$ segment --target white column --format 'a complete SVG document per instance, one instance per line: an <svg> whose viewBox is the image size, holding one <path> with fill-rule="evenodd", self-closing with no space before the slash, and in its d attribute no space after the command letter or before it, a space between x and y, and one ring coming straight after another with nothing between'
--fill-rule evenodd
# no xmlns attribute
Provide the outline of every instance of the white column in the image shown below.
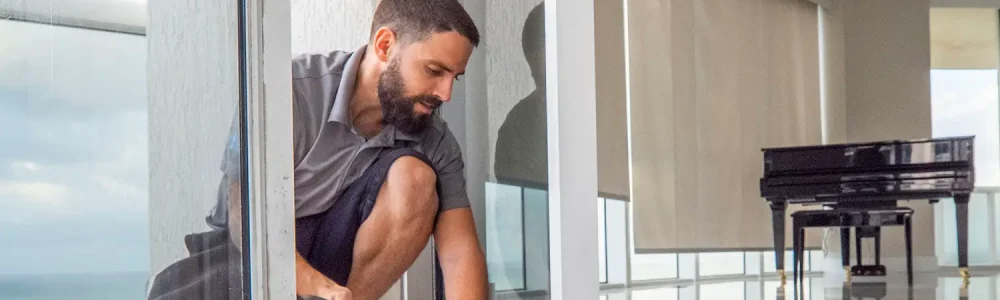
<svg viewBox="0 0 1000 300"><path fill-rule="evenodd" d="M294 188L294 166L292 133L291 80L290 4L285 1L239 0L245 15L242 23L245 35L240 38L240 47L247 57L237 57L244 62L239 72L246 85L240 96L245 106L248 141L249 185L243 189L249 192L249 231L245 233L250 239L250 255L251 297L255 299L295 299Z"/></svg>
<svg viewBox="0 0 1000 300"><path fill-rule="evenodd" d="M547 113L549 198L551 286L550 299L596 299L598 295L598 262L596 211L593 199L597 198L596 113L594 37L594 3L589 1L548 0L545 2Z"/></svg>

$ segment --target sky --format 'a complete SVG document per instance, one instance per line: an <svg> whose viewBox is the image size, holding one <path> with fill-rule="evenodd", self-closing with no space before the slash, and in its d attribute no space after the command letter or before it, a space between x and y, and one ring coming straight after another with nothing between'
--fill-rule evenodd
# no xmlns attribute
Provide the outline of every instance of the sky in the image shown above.
<svg viewBox="0 0 1000 300"><path fill-rule="evenodd" d="M145 37L7 21L0 21L0 35L5 39L0 48L0 110L0 207L0 273L106 273L147 270L149 265L147 172L146 46Z"/></svg>
<svg viewBox="0 0 1000 300"><path fill-rule="evenodd" d="M977 186L1000 186L1000 140L997 135L1000 130L1000 107L998 107L998 70L931 70L932 122L933 137L975 135L975 152L976 182Z"/></svg>

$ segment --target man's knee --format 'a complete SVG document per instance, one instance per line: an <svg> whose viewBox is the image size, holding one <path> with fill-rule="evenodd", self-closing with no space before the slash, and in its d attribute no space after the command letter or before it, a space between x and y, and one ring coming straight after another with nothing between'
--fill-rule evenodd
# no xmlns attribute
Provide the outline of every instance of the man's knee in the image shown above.
<svg viewBox="0 0 1000 300"><path fill-rule="evenodd" d="M390 167L383 189L386 195L391 198L388 201L393 211L416 217L433 215L436 211L438 206L437 183L437 177L435 171L427 164L418 158L410 156L403 156L396 160Z"/></svg>

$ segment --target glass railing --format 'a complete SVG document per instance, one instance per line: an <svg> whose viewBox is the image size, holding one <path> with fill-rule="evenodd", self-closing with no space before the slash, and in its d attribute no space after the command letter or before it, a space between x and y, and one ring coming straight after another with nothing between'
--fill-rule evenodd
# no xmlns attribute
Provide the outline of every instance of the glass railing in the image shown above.
<svg viewBox="0 0 1000 300"><path fill-rule="evenodd" d="M751 275L775 275L774 253L770 251L745 251L725 252L636 254L629 235L631 223L631 202L608 198L597 198L598 250L599 282L603 284L620 284L705 277ZM486 185L486 231L487 261L490 281L498 292L545 291L548 283L548 219L547 192L543 190L489 182ZM807 251L807 270L812 270L813 262L822 258L822 250ZM697 272L685 271L697 265ZM687 264L680 263L684 259L693 261ZM792 257L789 250L785 257Z"/></svg>
<svg viewBox="0 0 1000 300"><path fill-rule="evenodd" d="M1000 206L996 205L997 196L1000 191L1000 187L977 187L970 198L968 220L968 257L970 265L1000 265L1000 253L998 253L1000 239L997 235L1000 230L997 230L998 223L997 218L1000 214ZM955 210L955 204L953 199L942 199L934 206L935 246L939 266L957 266L957 234Z"/></svg>

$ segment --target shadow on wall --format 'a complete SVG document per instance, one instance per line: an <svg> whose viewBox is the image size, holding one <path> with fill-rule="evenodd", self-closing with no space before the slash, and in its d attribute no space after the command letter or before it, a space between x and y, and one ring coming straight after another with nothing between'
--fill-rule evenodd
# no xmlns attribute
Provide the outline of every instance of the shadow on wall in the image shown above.
<svg viewBox="0 0 1000 300"><path fill-rule="evenodd" d="M495 154L494 170L498 183L547 190L547 142L545 72L544 2L532 8L525 22L522 33L522 45L524 54L534 80L535 90L517 103L506 117L498 132Z"/></svg>

